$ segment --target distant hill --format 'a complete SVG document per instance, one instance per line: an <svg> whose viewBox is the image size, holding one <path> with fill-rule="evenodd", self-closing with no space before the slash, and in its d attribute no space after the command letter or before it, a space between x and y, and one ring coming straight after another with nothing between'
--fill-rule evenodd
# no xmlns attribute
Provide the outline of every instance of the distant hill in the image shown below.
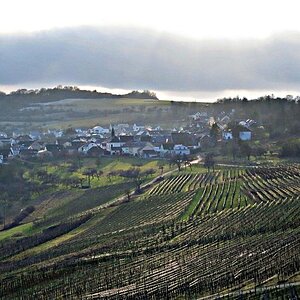
<svg viewBox="0 0 300 300"><path fill-rule="evenodd" d="M39 103L56 101L64 99L101 99L132 98L149 99L153 99L158 100L156 94L147 90L141 92L137 91L133 91L127 94L120 95L120 94L105 93L99 92L96 90L92 91L88 90L82 90L75 86L59 86L52 88L43 88L35 90L20 89L7 94L3 92L0 92L0 101L9 101L14 103L15 107L19 107L18 103L23 106L26 103Z"/></svg>

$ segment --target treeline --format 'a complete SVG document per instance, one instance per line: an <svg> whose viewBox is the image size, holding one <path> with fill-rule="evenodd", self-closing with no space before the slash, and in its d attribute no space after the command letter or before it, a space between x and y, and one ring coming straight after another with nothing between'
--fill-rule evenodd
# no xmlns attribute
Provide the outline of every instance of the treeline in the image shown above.
<svg viewBox="0 0 300 300"><path fill-rule="evenodd" d="M258 98L249 100L249 99L245 97L241 98L239 96L235 97L225 97L217 100L217 103L241 103L241 102L245 103L249 101L255 102L270 103L283 103L287 102L292 103L290 102L298 103L300 100L300 96L296 96L288 95L285 97L276 97L272 94L273 95L267 95L259 97Z"/></svg>
<svg viewBox="0 0 300 300"><path fill-rule="evenodd" d="M213 105L213 109L216 114L222 111L234 111L235 118L241 120L252 119L258 124L263 125L269 134L271 139L281 140L291 137L298 137L300 132L300 121L299 117L300 113L300 97L298 96L294 97L290 95L283 97L276 97L268 95L254 99L249 100L246 98L226 98L220 99L215 103Z"/></svg>

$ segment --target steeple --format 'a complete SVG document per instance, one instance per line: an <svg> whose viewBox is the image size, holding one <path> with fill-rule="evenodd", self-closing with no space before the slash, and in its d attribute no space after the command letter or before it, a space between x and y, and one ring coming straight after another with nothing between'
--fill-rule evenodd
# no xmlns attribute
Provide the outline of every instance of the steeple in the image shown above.
<svg viewBox="0 0 300 300"><path fill-rule="evenodd" d="M113 127L112 126L111 132L111 136L112 138L115 137L115 131Z"/></svg>

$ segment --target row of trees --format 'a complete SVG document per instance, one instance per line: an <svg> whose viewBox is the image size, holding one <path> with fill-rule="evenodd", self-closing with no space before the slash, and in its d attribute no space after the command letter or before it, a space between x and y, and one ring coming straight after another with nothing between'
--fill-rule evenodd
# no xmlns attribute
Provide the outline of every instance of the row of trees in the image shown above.
<svg viewBox="0 0 300 300"><path fill-rule="evenodd" d="M230 140L223 144L221 149L221 153L226 156L231 156L234 160L238 157L245 157L249 160L250 160L250 156L255 156L256 158L264 155L268 152L267 151L266 147L259 145L252 145L251 143L243 141L237 142Z"/></svg>

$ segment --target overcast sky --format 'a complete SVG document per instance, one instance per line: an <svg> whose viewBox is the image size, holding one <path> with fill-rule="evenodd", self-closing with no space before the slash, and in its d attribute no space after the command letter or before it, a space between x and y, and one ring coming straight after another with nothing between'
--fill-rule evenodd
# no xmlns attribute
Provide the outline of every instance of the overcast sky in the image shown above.
<svg viewBox="0 0 300 300"><path fill-rule="evenodd" d="M120 92L135 89L149 89L157 92L158 96L162 98L209 100L225 96L254 96L268 93L281 94L300 94L300 24L298 14L300 6L299 1L238 0L168 1L143 1L129 0L91 1L59 1L12 0L1 3L0 34L0 90L9 91L20 87L33 88L54 86L60 84L94 88L105 91Z"/></svg>

